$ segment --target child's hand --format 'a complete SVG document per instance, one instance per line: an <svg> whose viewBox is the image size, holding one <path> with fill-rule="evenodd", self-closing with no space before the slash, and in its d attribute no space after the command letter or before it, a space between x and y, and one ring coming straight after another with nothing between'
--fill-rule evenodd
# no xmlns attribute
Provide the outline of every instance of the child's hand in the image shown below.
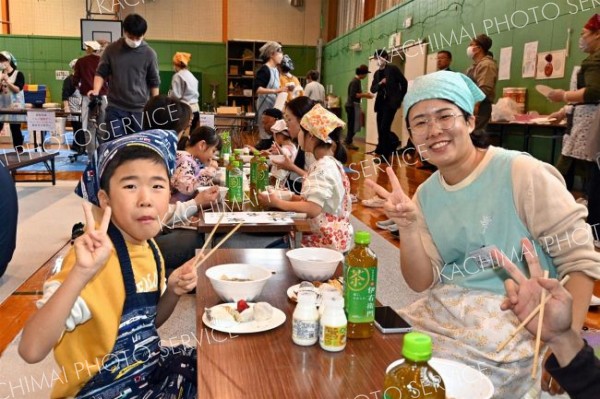
<svg viewBox="0 0 600 399"><path fill-rule="evenodd" d="M219 193L219 186L213 186L209 188L198 193L194 199L198 207L204 206L216 201L218 197Z"/></svg>
<svg viewBox="0 0 600 399"><path fill-rule="evenodd" d="M194 264L202 258L194 257L178 268L169 276L167 284L168 288L171 289L174 294L180 296L193 290L197 284L197 270Z"/></svg>
<svg viewBox="0 0 600 399"><path fill-rule="evenodd" d="M257 193L257 197L259 204L263 206L263 207L272 208L277 208L276 204L279 200L275 194L272 192L265 191Z"/></svg>
<svg viewBox="0 0 600 399"><path fill-rule="evenodd" d="M219 166L217 161L213 160L211 161L210 162L208 166L214 168L218 170Z"/></svg>
<svg viewBox="0 0 600 399"><path fill-rule="evenodd" d="M107 232L111 217L111 207L106 207L100 226L96 229L95 222L92 212L91 204L86 201L83 205L86 223L84 234L76 239L74 243L76 258L76 263L75 268L82 273L88 280L94 277L97 273L106 263L111 253L113 246Z"/></svg>
<svg viewBox="0 0 600 399"><path fill-rule="evenodd" d="M387 201L384 206L384 210L387 216L395 222L400 228L413 228L417 224L413 224L417 219L417 214L416 205L412 202L411 198L406 195L401 186L399 181L392 168L388 167L386 170L390 182L392 187L392 192L388 192L385 188L381 187L371 180L366 181L367 186L375 190L376 193L381 197L388 200Z"/></svg>
<svg viewBox="0 0 600 399"><path fill-rule="evenodd" d="M292 171L294 166L294 163L287 154L282 154L284 157L284 161L280 162L279 162L272 160L272 163L278 167L278 168L283 169L290 171Z"/></svg>

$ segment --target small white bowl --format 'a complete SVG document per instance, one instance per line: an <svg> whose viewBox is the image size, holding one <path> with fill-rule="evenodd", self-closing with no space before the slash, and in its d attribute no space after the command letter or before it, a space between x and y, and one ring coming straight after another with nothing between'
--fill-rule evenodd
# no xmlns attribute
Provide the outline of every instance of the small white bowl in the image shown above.
<svg viewBox="0 0 600 399"><path fill-rule="evenodd" d="M250 162L253 157L253 155L240 155L240 157L244 163L250 163Z"/></svg>
<svg viewBox="0 0 600 399"><path fill-rule="evenodd" d="M287 251L286 255L290 261L293 270L296 276L303 280L310 281L324 281L330 279L334 274L339 264L344 258L342 253L328 248L306 247Z"/></svg>
<svg viewBox="0 0 600 399"><path fill-rule="evenodd" d="M219 192L218 201L221 202L225 200L227 195L228 189L228 187L219 186Z"/></svg>
<svg viewBox="0 0 600 399"><path fill-rule="evenodd" d="M290 190L276 189L272 189L267 191L270 193L268 194L274 196L277 198L288 201L292 199L293 195L293 194Z"/></svg>
<svg viewBox="0 0 600 399"><path fill-rule="evenodd" d="M272 276L272 272L262 267L248 264L225 264L208 268L205 273L218 296L225 302L236 302L241 299L248 301L254 301L261 293L268 279ZM229 278L250 279L250 281L229 281L222 278L225 276Z"/></svg>
<svg viewBox="0 0 600 399"><path fill-rule="evenodd" d="M455 361L433 357L428 363L440 374L444 383L446 393L446 397L453 398L484 399L488 399L492 397L494 393L494 387L489 378L479 371L465 364ZM405 359L400 359L387 366L386 373L396 366L403 363Z"/></svg>
<svg viewBox="0 0 600 399"><path fill-rule="evenodd" d="M269 155L269 158L272 162L277 163L281 163L285 161L285 156L281 154L271 154L273 155Z"/></svg>

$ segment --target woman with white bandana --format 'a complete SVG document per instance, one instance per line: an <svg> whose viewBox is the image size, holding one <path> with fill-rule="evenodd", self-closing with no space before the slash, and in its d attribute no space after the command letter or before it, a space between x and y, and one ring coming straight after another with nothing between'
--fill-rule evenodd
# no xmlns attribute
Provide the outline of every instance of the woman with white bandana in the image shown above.
<svg viewBox="0 0 600 399"><path fill-rule="evenodd" d="M2 51L0 54L0 70L1 68L0 81L1 86L0 93L0 108L24 108L24 98L23 89L25 85L25 81L24 74L17 69L17 61L13 55L7 51ZM16 151L22 154L24 139L20 128L21 122L17 120L15 115L11 115L2 117L2 122L9 122L13 144ZM0 123L0 131L3 127L3 123Z"/></svg>
<svg viewBox="0 0 600 399"><path fill-rule="evenodd" d="M426 331L434 337L436 356L456 359L486 372L494 384L496 398L520 398L534 386L529 374L533 361L534 339L527 333L518 334L501 352L495 352L498 346L520 324L514 315L498 310L505 294L503 283L509 277L499 261L498 251L503 253L523 271L528 271L523 259L523 252L534 252L542 269L549 270L551 276L571 276L566 286L573 296L573 330L580 331L587 313L594 280L600 278L600 255L593 250L590 226L585 223L586 209L574 201L558 171L554 167L525 154L496 147L477 148L472 135L475 128L474 105L486 96L466 75L441 71L415 79L404 100L404 113L411 138L422 157L439 169L420 186L412 199L405 194L391 168L387 170L392 188L392 193L368 180L368 185L387 201L384 207L387 214L399 227L401 239L401 270L408 285L415 291L428 291L429 296L399 311L417 329ZM561 389L546 376L542 380L542 389L556 393Z"/></svg>

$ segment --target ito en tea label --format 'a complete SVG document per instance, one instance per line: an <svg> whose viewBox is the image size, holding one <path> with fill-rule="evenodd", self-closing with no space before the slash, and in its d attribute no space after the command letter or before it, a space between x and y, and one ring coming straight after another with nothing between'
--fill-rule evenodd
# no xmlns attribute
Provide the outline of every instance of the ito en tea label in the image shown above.
<svg viewBox="0 0 600 399"><path fill-rule="evenodd" d="M346 309L348 322L359 323L373 322L375 313L375 302L377 274L377 268L371 267L354 267L348 266L346 272L345 283L347 287L346 292Z"/></svg>

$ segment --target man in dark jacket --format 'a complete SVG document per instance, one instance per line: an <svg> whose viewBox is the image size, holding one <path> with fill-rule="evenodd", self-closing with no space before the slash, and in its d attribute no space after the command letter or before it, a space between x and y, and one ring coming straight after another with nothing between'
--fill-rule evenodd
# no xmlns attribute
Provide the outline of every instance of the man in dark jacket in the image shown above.
<svg viewBox="0 0 600 399"><path fill-rule="evenodd" d="M387 51L383 50L376 50L375 55L379 64L379 68L374 75L370 91L377 94L375 101L374 109L377 114L378 142L377 146L374 152L379 155L389 158L399 145L399 139L391 130L391 126L398 108L400 107L407 91L407 81L398 67L390 63Z"/></svg>

